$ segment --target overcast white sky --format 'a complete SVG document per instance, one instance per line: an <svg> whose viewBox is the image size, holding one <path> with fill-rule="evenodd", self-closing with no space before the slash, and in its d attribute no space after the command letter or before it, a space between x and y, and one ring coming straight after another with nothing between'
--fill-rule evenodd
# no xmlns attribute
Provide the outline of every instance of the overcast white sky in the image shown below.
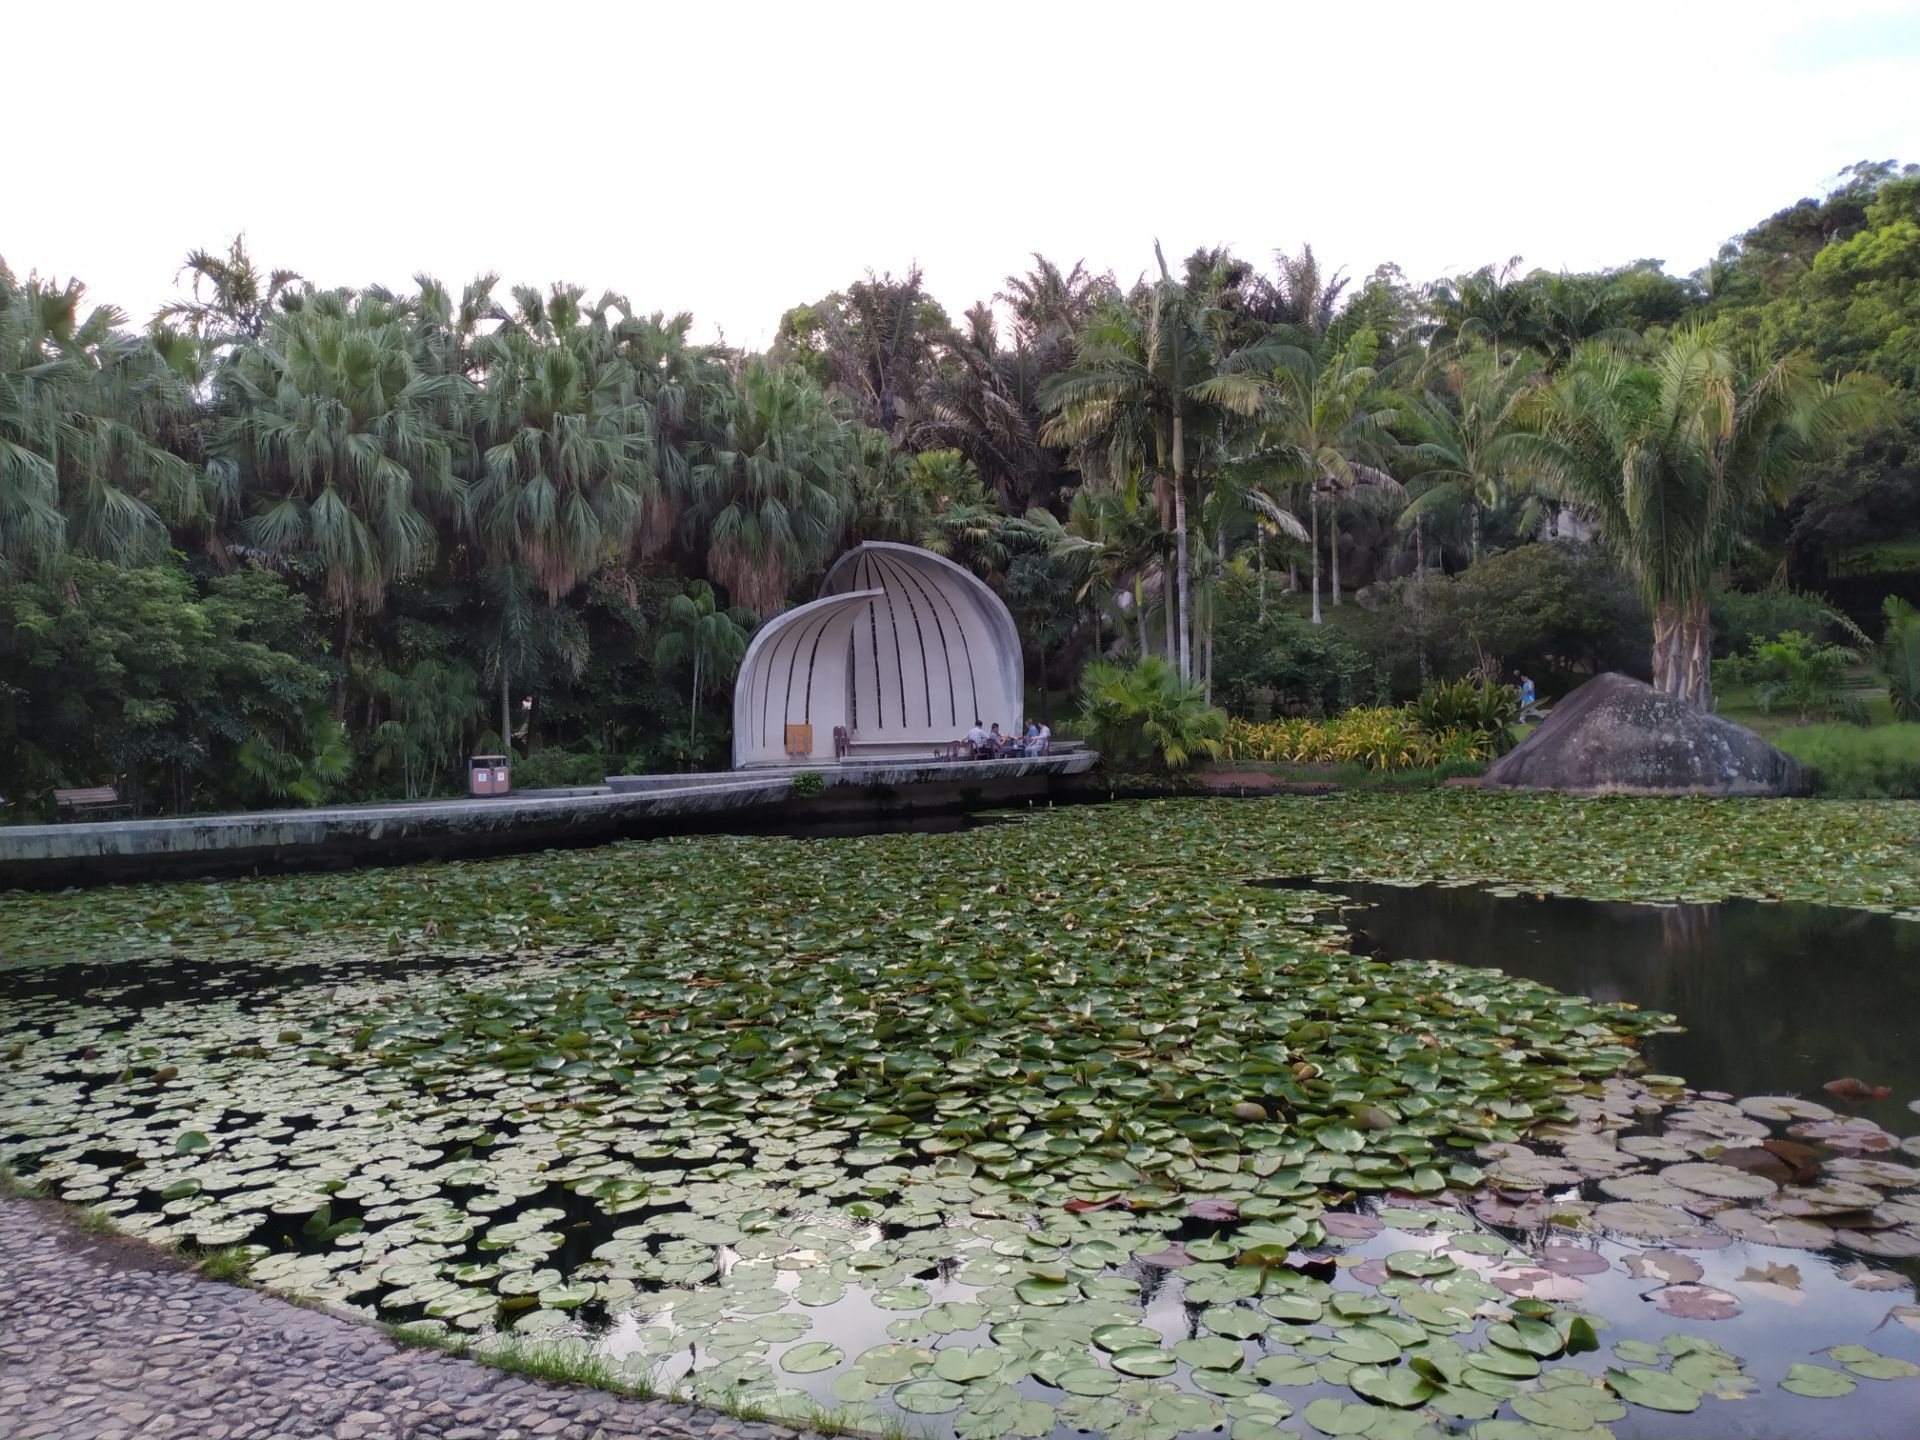
<svg viewBox="0 0 1920 1440"><path fill-rule="evenodd" d="M1530 265L1583 268L1653 256L1686 273L1727 238L1861 158L1920 160L1920 4L1880 0L1531 0L1527 3L1067 3L530 3L201 3L17 0L4 19L9 178L0 192L0 253L18 273L73 274L142 321L172 293L181 256L244 229L256 257L325 284L405 283L423 269L455 285L486 269L513 283L563 279L627 294L640 309L693 310L701 332L762 346L784 309L875 271L922 264L929 287L956 315L1038 251L1131 278L1150 265L1156 235L1172 257L1215 243L1260 260L1304 242L1357 276L1393 259L1416 281L1520 253Z"/></svg>

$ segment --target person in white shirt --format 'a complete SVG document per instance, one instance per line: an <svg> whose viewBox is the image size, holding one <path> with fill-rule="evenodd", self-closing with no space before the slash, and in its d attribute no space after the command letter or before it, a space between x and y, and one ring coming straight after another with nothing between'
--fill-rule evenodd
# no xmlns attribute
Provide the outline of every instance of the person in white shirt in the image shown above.
<svg viewBox="0 0 1920 1440"><path fill-rule="evenodd" d="M1037 736L1029 752L1036 755L1047 755L1050 751L1051 728L1043 721L1039 727Z"/></svg>
<svg viewBox="0 0 1920 1440"><path fill-rule="evenodd" d="M971 729L967 732L966 741L976 756L991 744L991 739L977 718Z"/></svg>

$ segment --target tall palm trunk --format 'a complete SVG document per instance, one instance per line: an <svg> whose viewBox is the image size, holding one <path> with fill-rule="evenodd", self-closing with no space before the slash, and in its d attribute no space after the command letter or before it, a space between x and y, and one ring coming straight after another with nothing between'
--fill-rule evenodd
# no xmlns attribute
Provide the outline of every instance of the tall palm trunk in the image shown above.
<svg viewBox="0 0 1920 1440"><path fill-rule="evenodd" d="M1309 494L1311 568L1311 623L1317 625L1322 624L1320 579L1319 504L1316 486L1315 492Z"/></svg>
<svg viewBox="0 0 1920 1440"><path fill-rule="evenodd" d="M1256 522L1256 556L1258 576L1259 618L1264 623L1268 614L1267 567L1266 560L1264 538Z"/></svg>
<svg viewBox="0 0 1920 1440"><path fill-rule="evenodd" d="M1470 528L1470 564L1478 564L1480 557L1482 523L1481 508L1477 500L1469 499Z"/></svg>
<svg viewBox="0 0 1920 1440"><path fill-rule="evenodd" d="M354 628L354 617L352 603L350 599L344 606L340 659L341 663L341 674L336 686L334 701L334 712L336 720L345 721L350 673L350 660Z"/></svg>
<svg viewBox="0 0 1920 1440"><path fill-rule="evenodd" d="M1177 580L1179 606L1178 629L1179 650L1178 663L1182 680L1192 679L1192 636L1190 558L1187 520L1185 459L1183 419L1180 410L1176 407L1172 421ZM1178 384L1177 370L1174 383Z"/></svg>
<svg viewBox="0 0 1920 1440"><path fill-rule="evenodd" d="M500 658L500 739L502 751L510 757L512 753L512 736L509 687L509 675L506 654L503 646Z"/></svg>
<svg viewBox="0 0 1920 1440"><path fill-rule="evenodd" d="M1338 531L1338 495L1330 495L1328 505L1328 545L1330 561L1330 599L1334 608L1341 605L1340 561Z"/></svg>
<svg viewBox="0 0 1920 1440"><path fill-rule="evenodd" d="M694 742L697 730L698 709L701 689L702 648L696 641L694 650L693 686L690 709L691 713L689 735L690 747Z"/></svg>
<svg viewBox="0 0 1920 1440"><path fill-rule="evenodd" d="M1141 572L1136 569L1133 579L1134 612L1138 637L1138 659L1143 659L1149 654L1146 612L1144 602L1144 589Z"/></svg>
<svg viewBox="0 0 1920 1440"><path fill-rule="evenodd" d="M1702 593L1680 603L1670 599L1661 602L1654 614L1653 683L1655 690L1703 710L1713 709L1711 678L1711 622L1708 598Z"/></svg>
<svg viewBox="0 0 1920 1440"><path fill-rule="evenodd" d="M1175 630L1176 614L1173 578L1162 569L1163 611L1165 626L1165 655L1169 665L1175 664L1177 651Z"/></svg>

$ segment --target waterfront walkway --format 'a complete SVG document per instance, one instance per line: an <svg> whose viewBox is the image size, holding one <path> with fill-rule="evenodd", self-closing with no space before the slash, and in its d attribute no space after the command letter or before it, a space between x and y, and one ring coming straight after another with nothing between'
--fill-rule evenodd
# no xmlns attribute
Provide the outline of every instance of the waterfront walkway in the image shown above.
<svg viewBox="0 0 1920 1440"><path fill-rule="evenodd" d="M0 1432L10 1440L497 1440L797 1440L798 1431L664 1401L647 1401L528 1379L429 1349L403 1347L369 1326L285 1302L260 1291L206 1280L150 1246L118 1237L86 1235L52 1204L0 1198Z"/></svg>
<svg viewBox="0 0 1920 1440"><path fill-rule="evenodd" d="M603 786L476 797L140 820L0 826L0 887L125 881L466 857L600 842L628 836L745 826L776 819L843 818L865 809L878 818L923 810L976 808L1043 796L1052 778L1090 770L1098 757L1082 750L1045 757L974 762L868 761L820 765L823 793L805 799L792 794L797 768L782 767L684 775L614 776Z"/></svg>

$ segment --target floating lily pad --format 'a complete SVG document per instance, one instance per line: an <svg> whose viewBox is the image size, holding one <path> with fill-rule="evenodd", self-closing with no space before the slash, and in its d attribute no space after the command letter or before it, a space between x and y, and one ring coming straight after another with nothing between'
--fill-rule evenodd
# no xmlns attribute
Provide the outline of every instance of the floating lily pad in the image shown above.
<svg viewBox="0 0 1920 1440"><path fill-rule="evenodd" d="M1806 1362L1795 1362L1790 1364L1787 1377L1780 1382L1780 1387L1792 1393L1813 1398L1836 1398L1852 1393L1858 1386L1851 1376L1832 1368Z"/></svg>
<svg viewBox="0 0 1920 1440"><path fill-rule="evenodd" d="M1702 1397L1699 1390L1666 1372L1645 1368L1610 1369L1605 1372L1606 1382L1623 1401L1646 1408L1677 1413L1689 1413L1697 1409Z"/></svg>

